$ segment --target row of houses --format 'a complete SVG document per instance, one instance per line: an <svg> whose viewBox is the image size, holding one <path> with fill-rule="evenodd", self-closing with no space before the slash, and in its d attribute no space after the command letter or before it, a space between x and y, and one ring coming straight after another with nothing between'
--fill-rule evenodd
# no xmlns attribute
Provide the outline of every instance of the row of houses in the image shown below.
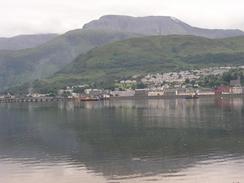
<svg viewBox="0 0 244 183"><path fill-rule="evenodd" d="M112 91L110 92L111 96L118 97L140 97L145 96L143 97L149 96L147 97L164 96L185 96L192 95L207 96L222 95L226 95L244 94L244 87L226 87L222 86L215 89L197 89L199 90L191 89L153 89L155 90L147 89L138 89L134 90L118 91Z"/></svg>
<svg viewBox="0 0 244 183"><path fill-rule="evenodd" d="M217 95L221 95L236 94L244 94L244 87L231 87L225 86L221 86L215 89L215 94Z"/></svg>
<svg viewBox="0 0 244 183"><path fill-rule="evenodd" d="M149 86L160 86L163 84L164 84L183 85L187 80L192 81L196 81L203 77L210 76L208 75L213 75L217 76L218 75L222 75L232 69L242 69L242 67L212 67L208 68L204 68L196 70L190 70L175 72L162 73L161 75L160 73L154 74L148 74L141 79L141 82ZM125 82L132 82L129 80L127 81L122 81Z"/></svg>

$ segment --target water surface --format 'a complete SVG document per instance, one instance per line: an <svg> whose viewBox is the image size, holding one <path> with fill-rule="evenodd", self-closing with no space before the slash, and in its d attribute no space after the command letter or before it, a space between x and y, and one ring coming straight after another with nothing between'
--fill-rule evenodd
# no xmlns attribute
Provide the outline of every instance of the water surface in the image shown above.
<svg viewBox="0 0 244 183"><path fill-rule="evenodd" d="M244 111L243 98L234 98L222 99L207 98L196 100L173 99L169 100L127 100L83 103L79 104L71 102L64 103L0 104L0 182L7 183L50 183L54 182L65 183L78 183L82 182L93 183L107 182L111 183L124 182L195 182L222 183L244 182Z"/></svg>

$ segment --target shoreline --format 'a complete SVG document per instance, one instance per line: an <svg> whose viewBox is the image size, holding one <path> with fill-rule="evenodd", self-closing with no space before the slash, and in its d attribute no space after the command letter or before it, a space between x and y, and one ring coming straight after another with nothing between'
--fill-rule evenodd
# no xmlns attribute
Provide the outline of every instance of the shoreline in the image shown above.
<svg viewBox="0 0 244 183"><path fill-rule="evenodd" d="M179 96L136 96L120 97L111 97L110 100L129 100L146 99L185 99L186 96L180 95L181 96L177 95ZM244 94L226 94L222 95L198 95L199 99L204 98L227 98L240 97L244 97ZM196 99L186 99L189 100L198 100Z"/></svg>
<svg viewBox="0 0 244 183"><path fill-rule="evenodd" d="M91 102L89 101L79 101L79 99L77 98L62 98L50 97L47 97L43 98L12 98L0 99L0 104L15 103L41 103L60 102L74 101L83 102ZM198 100L196 99L188 99L184 98L187 96L179 95L181 96L174 95L176 96L136 96L118 97L110 97L110 99L104 100L93 101L93 102L106 101L110 100L114 101L119 100L142 100L150 99L159 100L163 99L167 100L172 99L179 99L194 100ZM212 99L219 98L232 98L239 97L237 98L244 97L244 94L223 94L221 95L201 95L197 96L200 97L197 99L208 98L214 98Z"/></svg>

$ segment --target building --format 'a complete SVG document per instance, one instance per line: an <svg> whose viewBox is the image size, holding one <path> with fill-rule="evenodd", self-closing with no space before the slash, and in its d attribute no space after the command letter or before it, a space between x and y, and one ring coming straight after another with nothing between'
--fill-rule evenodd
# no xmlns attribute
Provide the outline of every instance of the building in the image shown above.
<svg viewBox="0 0 244 183"><path fill-rule="evenodd" d="M127 90L125 91L111 91L110 94L111 96L118 97L131 97L135 96L135 91L133 90Z"/></svg>
<svg viewBox="0 0 244 183"><path fill-rule="evenodd" d="M36 98L45 97L48 95L46 94L32 93L30 93L25 96L27 97L31 97Z"/></svg>
<svg viewBox="0 0 244 183"><path fill-rule="evenodd" d="M103 95L104 93L104 91L100 89L85 89L84 92L86 95L94 96Z"/></svg>
<svg viewBox="0 0 244 183"><path fill-rule="evenodd" d="M183 88L180 88L176 90L176 95L179 96L183 96L187 95L187 89Z"/></svg>
<svg viewBox="0 0 244 183"><path fill-rule="evenodd" d="M230 86L235 87L240 87L241 85L241 81L239 76L237 80L231 80L230 82Z"/></svg>
<svg viewBox="0 0 244 183"><path fill-rule="evenodd" d="M215 95L215 91L212 89L210 89L206 88L205 90L205 88L198 91L198 93L199 96L211 96Z"/></svg>
<svg viewBox="0 0 244 183"><path fill-rule="evenodd" d="M156 90L154 91L150 91L148 92L148 96L164 96L164 91L162 90Z"/></svg>
<svg viewBox="0 0 244 183"><path fill-rule="evenodd" d="M140 97L141 97L144 96L142 97L148 96L149 89L136 89L135 92L135 96Z"/></svg>
<svg viewBox="0 0 244 183"><path fill-rule="evenodd" d="M215 95L229 94L230 94L230 87L226 86L221 86L216 88L215 89Z"/></svg>
<svg viewBox="0 0 244 183"><path fill-rule="evenodd" d="M177 94L177 90L173 89L166 89L164 93L165 96L176 96Z"/></svg>
<svg viewBox="0 0 244 183"><path fill-rule="evenodd" d="M136 84L138 82L135 80L123 80L119 82L122 84Z"/></svg>
<svg viewBox="0 0 244 183"><path fill-rule="evenodd" d="M69 87L66 87L66 89L62 89L58 90L58 95L60 96L66 94L71 94L73 91L73 89Z"/></svg>
<svg viewBox="0 0 244 183"><path fill-rule="evenodd" d="M243 94L243 88L241 87L231 87L230 89L230 93L233 94Z"/></svg>

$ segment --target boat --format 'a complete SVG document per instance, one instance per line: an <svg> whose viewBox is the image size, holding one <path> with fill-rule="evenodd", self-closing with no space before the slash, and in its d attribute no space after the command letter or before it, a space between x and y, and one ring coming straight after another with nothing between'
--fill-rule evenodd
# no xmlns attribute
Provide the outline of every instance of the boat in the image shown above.
<svg viewBox="0 0 244 183"><path fill-rule="evenodd" d="M82 97L81 96L80 101L98 101L101 100L97 97Z"/></svg>
<svg viewBox="0 0 244 183"><path fill-rule="evenodd" d="M109 100L110 98L110 96L108 95L103 95L101 96L84 96L80 98L80 101L96 101Z"/></svg>

